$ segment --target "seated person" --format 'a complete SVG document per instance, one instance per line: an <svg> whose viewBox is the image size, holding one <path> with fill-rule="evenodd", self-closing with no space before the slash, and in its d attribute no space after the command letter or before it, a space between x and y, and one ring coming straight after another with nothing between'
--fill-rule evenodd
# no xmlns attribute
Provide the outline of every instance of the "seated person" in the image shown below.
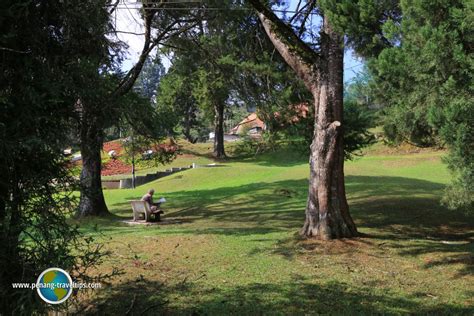
<svg viewBox="0 0 474 316"><path fill-rule="evenodd" d="M164 214L164 212L163 211L159 209L160 205L160 203L154 203L153 200L154 189L150 189L147 194L144 195L141 199L142 201L146 201L149 204L151 212L156 216L159 221L160 218L160 214Z"/></svg>

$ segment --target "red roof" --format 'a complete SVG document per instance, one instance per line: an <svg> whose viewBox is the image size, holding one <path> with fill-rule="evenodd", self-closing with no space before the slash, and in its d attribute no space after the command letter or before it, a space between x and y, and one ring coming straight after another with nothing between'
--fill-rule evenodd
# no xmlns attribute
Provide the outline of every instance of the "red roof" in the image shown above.
<svg viewBox="0 0 474 316"><path fill-rule="evenodd" d="M257 127L262 129L263 131L266 127L266 126L264 122L258 118L256 113L251 113L234 127L231 131L232 134L237 134L241 133L244 129L251 129Z"/></svg>
<svg viewBox="0 0 474 316"><path fill-rule="evenodd" d="M279 112L274 112L274 118L278 120L283 120L281 123L282 125L295 123L299 122L302 118L306 118L310 116L310 111L309 104L305 102L294 104L289 106L287 111L284 112L285 117ZM263 121L259 119L255 112L250 114L240 122L231 130L231 134L239 134L243 132L243 129L251 129L256 127L260 128L265 131L266 125Z"/></svg>

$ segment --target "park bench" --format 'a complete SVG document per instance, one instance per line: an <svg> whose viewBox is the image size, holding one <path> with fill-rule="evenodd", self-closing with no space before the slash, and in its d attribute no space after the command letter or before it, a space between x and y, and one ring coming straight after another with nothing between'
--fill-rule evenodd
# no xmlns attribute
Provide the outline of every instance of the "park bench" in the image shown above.
<svg viewBox="0 0 474 316"><path fill-rule="evenodd" d="M135 201L131 201L131 203L133 214L133 220L136 221L141 218L142 213L146 222L150 222L153 216L155 221L160 221L160 213L161 211L159 207L155 212L152 212L150 206L147 201L135 200Z"/></svg>

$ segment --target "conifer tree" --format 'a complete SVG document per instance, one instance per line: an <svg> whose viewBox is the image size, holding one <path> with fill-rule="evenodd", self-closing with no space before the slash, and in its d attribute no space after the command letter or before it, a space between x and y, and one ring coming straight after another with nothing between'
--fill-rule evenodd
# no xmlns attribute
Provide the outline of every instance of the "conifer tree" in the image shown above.
<svg viewBox="0 0 474 316"><path fill-rule="evenodd" d="M376 50L385 47L387 40L380 34L383 22L391 16L392 5L390 1L372 2L363 0L357 1L300 1L295 16L289 20L276 15L267 1L248 0L258 13L259 18L275 48L312 94L315 117L315 130L311 146L310 161L310 177L305 222L301 231L304 236L326 239L353 237L359 235L350 214L345 192L344 173L344 153L343 134L346 127L343 117L343 66L344 44L353 45L359 52ZM308 20L311 15L317 15L321 18L319 25L309 25Z"/></svg>

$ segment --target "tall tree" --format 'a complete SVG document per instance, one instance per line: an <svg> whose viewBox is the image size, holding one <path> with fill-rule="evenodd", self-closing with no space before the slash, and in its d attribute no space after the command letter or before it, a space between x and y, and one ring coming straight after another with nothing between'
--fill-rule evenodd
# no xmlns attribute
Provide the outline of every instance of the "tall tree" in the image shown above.
<svg viewBox="0 0 474 316"><path fill-rule="evenodd" d="M474 42L474 5L472 1L447 0L434 2L428 1L400 1L403 17L402 22L388 21L383 28L393 44L382 51L378 57L370 62L370 68L375 80L375 96L380 104L385 105L384 130L393 142L407 141L418 146L436 145L449 147L449 155L445 160L453 174L453 183L447 187L444 203L451 208L458 208L472 211L474 204L474 104L472 96L474 92L473 78L474 74L474 56L473 52Z"/></svg>
<svg viewBox="0 0 474 316"><path fill-rule="evenodd" d="M292 28L286 24L269 9L257 0L251 0L268 35L275 47L304 83L306 87L313 95L316 116L314 137L311 145L310 164L310 179L305 223L301 231L303 235L327 239L347 237L353 237L357 235L356 227L349 213L345 192L343 166L344 159L343 150L342 123L343 81L343 37L335 31L327 16L323 16L323 24L320 37L320 53L314 50L298 36Z"/></svg>
<svg viewBox="0 0 474 316"><path fill-rule="evenodd" d="M174 59L169 71L160 82L159 91L156 102L157 111L162 114L161 116L173 121L172 125L180 129L182 134L189 142L194 143L199 139L206 139L208 135L204 120L199 118L199 107L193 95L192 81L189 77L188 73L188 69L181 71L182 61ZM190 63L190 67L194 67L194 63L189 59Z"/></svg>
<svg viewBox="0 0 474 316"><path fill-rule="evenodd" d="M101 174L101 151L104 135L104 129L112 124L117 118L118 114L109 95L109 91L114 89L114 84L118 81L118 77L109 74L117 70L116 58L120 53L120 45L106 36L114 31L110 22L109 12L106 8L107 1L99 1L97 11L93 17L95 26L92 30L86 25L80 26L69 35L75 39L77 45L76 50L84 56L81 65L84 75L74 79L80 82L80 90L77 91L78 99L76 103L77 119L79 129L80 147L82 159L82 168L80 177L81 193L77 215L81 216L90 215L100 215L109 213L102 193Z"/></svg>
<svg viewBox="0 0 474 316"><path fill-rule="evenodd" d="M78 46L84 45L93 50L96 43L76 38L75 34L85 29L94 30L104 4L97 1L15 1L0 2L0 67L0 181L0 244L2 248L0 255L0 313L7 315L36 314L45 314L48 306L39 300L35 292L11 288L14 282L33 282L43 270L52 266L60 266L74 274L79 266L83 269L93 262L96 252L91 252L81 247L81 239L76 228L67 222L76 204L71 191L76 188L74 179L70 176L68 166L62 152L70 129L78 92L83 90L81 78L89 76L84 60L89 56L82 50L78 50ZM92 259L89 263L81 262L81 258Z"/></svg>
<svg viewBox="0 0 474 316"><path fill-rule="evenodd" d="M229 83L224 76L224 73L219 65L210 69L202 67L197 71L194 83L193 95L200 107L200 108L209 113L213 113L214 119L214 142L213 157L222 159L226 157L224 145L224 115L226 104L230 94Z"/></svg>
<svg viewBox="0 0 474 316"><path fill-rule="evenodd" d="M357 230L349 212L345 191L343 164L344 158L343 132L344 128L343 113L343 73L344 35L339 26L340 18L348 25L352 26L349 13L342 14L335 9L353 6L360 12L371 5L364 1L352 4L348 1L313 1L299 2L296 15L287 23L283 18L276 15L269 7L258 0L248 0L256 10L259 18L275 48L312 94L315 117L315 125L310 157L310 177L305 222L301 231L304 236L328 239L358 236ZM313 31L315 26L308 23L312 14L320 15L319 35ZM376 24L368 28L371 34L378 32L380 26ZM352 39L363 47L362 40ZM379 14L373 19L379 19ZM360 35L360 31L353 34ZM367 35L360 38L366 39Z"/></svg>
<svg viewBox="0 0 474 316"><path fill-rule="evenodd" d="M243 12L233 12L229 11L235 1L228 0L226 1L208 1L199 8L205 12L201 18L200 24L171 41L172 46L169 50L173 56L173 64L170 70L170 75L175 76L179 75L187 86L192 86L192 94L187 96L188 104L196 104L200 111L213 120L214 135L214 147L213 154L217 159L226 157L224 142L224 117L227 107L232 103L231 99L235 91L235 81L240 75L234 64L230 63L225 59L230 55L241 57L244 53L242 45L238 45L239 38L249 38L245 31L249 30L245 19L250 14ZM218 10L205 10L208 6Z"/></svg>
<svg viewBox="0 0 474 316"><path fill-rule="evenodd" d="M144 24L144 44L137 62L125 75L121 76L119 69L109 67L106 72L103 65L108 65L109 60L119 54L118 44L105 35L117 32L109 21L113 12L118 9L121 2L117 1L108 6L108 12L101 15L102 19L93 33L84 30L79 39L100 42L102 50L99 55L91 54L89 60L91 65L91 69L95 69L95 73L91 72L91 78L97 78L97 80L90 80L89 84L97 84L97 90L87 90L84 94L79 94L78 111L80 131L81 151L83 166L81 173L81 190L80 203L75 216L81 217L107 214L108 211L103 194L101 182L101 150L103 143L104 129L115 123L122 114L129 115L131 111L120 106L120 99L130 92L139 76L150 53L158 46L170 38L186 30L194 24L195 18L192 13L184 14L179 11L177 13L166 10L166 6L174 6L174 4L147 2L143 4L142 13ZM135 127L139 122L130 120L131 127ZM147 118L133 116L140 121ZM81 49L88 49L85 43ZM110 71L115 75L109 76ZM94 60L94 56L101 56Z"/></svg>

